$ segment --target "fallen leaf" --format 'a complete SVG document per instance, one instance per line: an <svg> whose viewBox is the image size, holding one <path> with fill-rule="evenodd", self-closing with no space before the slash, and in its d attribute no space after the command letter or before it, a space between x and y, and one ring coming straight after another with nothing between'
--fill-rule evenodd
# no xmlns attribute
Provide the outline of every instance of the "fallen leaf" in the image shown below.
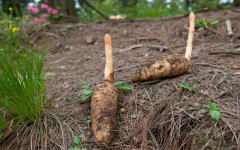
<svg viewBox="0 0 240 150"><path fill-rule="evenodd" d="M238 67L240 66L236 66L234 65L230 68L235 70L240 68Z"/></svg>

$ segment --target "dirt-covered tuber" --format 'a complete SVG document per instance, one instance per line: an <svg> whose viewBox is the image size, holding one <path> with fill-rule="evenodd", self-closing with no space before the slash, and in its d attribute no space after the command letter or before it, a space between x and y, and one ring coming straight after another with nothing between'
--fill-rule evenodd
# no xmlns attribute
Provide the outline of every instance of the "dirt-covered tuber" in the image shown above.
<svg viewBox="0 0 240 150"><path fill-rule="evenodd" d="M194 31L195 21L195 16L193 12L191 12L189 16L189 20L190 24L188 38L186 50L185 57L181 55L174 55L162 56L157 60L141 68L134 73L131 78L133 82L140 82L152 80L158 78L162 78L178 76L182 75L188 71L190 60L191 59L192 47Z"/></svg>

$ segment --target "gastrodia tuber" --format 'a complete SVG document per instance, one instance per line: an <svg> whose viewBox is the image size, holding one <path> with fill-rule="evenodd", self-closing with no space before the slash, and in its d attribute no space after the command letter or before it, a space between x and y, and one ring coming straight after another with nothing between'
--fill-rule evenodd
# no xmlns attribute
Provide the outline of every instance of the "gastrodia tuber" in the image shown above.
<svg viewBox="0 0 240 150"><path fill-rule="evenodd" d="M105 147L103 148L110 146L114 138L114 132L117 128L117 119L118 101L119 95L118 90L115 85L114 87L113 80L114 82L113 71L113 64L112 47L111 38L107 33L105 36L105 47L106 59L104 75L105 74L104 80L97 84L95 88L94 87L93 95L91 101L91 107L92 127L95 139L95 141L99 146L100 147Z"/></svg>
<svg viewBox="0 0 240 150"><path fill-rule="evenodd" d="M162 78L178 76L182 75L188 71L190 60L191 59L192 47L194 31L195 21L195 16L193 12L191 12L189 16L189 20L190 24L188 38L186 50L185 57L181 55L174 55L162 56L157 60L156 61L145 66L136 71L131 77L132 81L135 82L140 82L152 80L158 78Z"/></svg>

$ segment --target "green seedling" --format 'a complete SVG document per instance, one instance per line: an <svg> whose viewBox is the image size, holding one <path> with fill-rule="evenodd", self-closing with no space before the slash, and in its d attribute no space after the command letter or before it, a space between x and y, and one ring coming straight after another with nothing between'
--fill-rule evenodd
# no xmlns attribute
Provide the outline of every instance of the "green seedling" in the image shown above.
<svg viewBox="0 0 240 150"><path fill-rule="evenodd" d="M123 139L123 137L121 133L119 135L120 140L121 139Z"/></svg>
<svg viewBox="0 0 240 150"><path fill-rule="evenodd" d="M90 123L92 120L91 116L90 116L88 117L87 118L87 124L91 124Z"/></svg>
<svg viewBox="0 0 240 150"><path fill-rule="evenodd" d="M74 136L74 143L78 145L79 146L76 146L75 148L71 148L68 150L87 150L87 148L85 148L81 149L80 146L80 140L79 136Z"/></svg>
<svg viewBox="0 0 240 150"><path fill-rule="evenodd" d="M93 92L92 90L88 90L90 89L89 86L90 85L86 85L86 84L81 87L84 89L86 89L81 93L85 94L82 96L83 100L85 100L91 97Z"/></svg>
<svg viewBox="0 0 240 150"><path fill-rule="evenodd" d="M217 26L215 25L219 23L219 20L212 20L209 22L205 19L201 19L199 20L195 20L195 27L205 27L205 22L207 26L208 25L211 25L212 27Z"/></svg>
<svg viewBox="0 0 240 150"><path fill-rule="evenodd" d="M186 89L187 89L192 92L193 90L194 92L195 87L196 89L197 84L194 84L193 87L191 87L186 83L179 83L179 87L180 86Z"/></svg>
<svg viewBox="0 0 240 150"><path fill-rule="evenodd" d="M81 87L84 89L86 89L81 93L85 94L82 96L83 100L85 100L91 97L93 93L93 91L92 90L88 90L90 89L89 86L90 85L86 85L86 84ZM133 88L127 84L123 85L123 83L114 83L114 84L117 88L118 89L130 90Z"/></svg>
<svg viewBox="0 0 240 150"><path fill-rule="evenodd" d="M123 83L114 83L114 84L117 88L118 89L131 90L133 88L127 84L123 85Z"/></svg>
<svg viewBox="0 0 240 150"><path fill-rule="evenodd" d="M185 96L183 97L188 100L189 100L189 97Z"/></svg>
<svg viewBox="0 0 240 150"><path fill-rule="evenodd" d="M219 119L221 115L217 108L215 104L211 102L207 103L209 104L210 111L205 110L203 109L198 112L198 114L203 114L201 113L209 112L212 118L218 120L219 120Z"/></svg>

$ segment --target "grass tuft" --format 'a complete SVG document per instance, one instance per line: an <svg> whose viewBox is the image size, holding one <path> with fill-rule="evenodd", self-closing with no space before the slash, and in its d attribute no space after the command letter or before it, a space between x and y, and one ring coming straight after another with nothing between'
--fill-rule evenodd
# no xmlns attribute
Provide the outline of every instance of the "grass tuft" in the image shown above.
<svg viewBox="0 0 240 150"><path fill-rule="evenodd" d="M43 69L46 56L47 45L41 53L35 46L34 48L31 44L29 40L21 40L17 39L10 27L7 26L8 31L9 35L7 40L3 40L0 44L0 104L0 129L2 137L6 140L6 129L22 126L25 124L29 124L29 122L35 123L41 120L45 110L45 105L48 101L45 87L43 78L44 80L45 73ZM24 127L28 128L27 125Z"/></svg>

